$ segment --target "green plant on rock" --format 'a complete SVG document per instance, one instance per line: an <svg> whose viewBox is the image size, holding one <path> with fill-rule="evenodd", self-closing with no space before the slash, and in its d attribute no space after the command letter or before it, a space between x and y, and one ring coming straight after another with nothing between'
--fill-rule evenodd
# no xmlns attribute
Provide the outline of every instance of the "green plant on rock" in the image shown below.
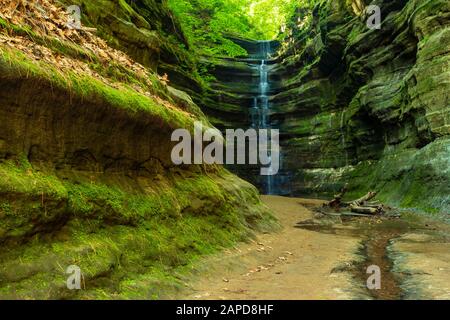
<svg viewBox="0 0 450 320"><path fill-rule="evenodd" d="M25 159L19 161L10 160L0 164L0 192L4 194L9 190L15 194L14 199L0 203L0 214L3 218L0 228L0 241L15 239L22 241L23 245L2 252L0 267L2 274L0 285L0 297L12 298L11 293L15 292L14 298L68 298L103 299L126 298L158 298L167 290L174 290L180 283L179 277L191 270L191 266L201 255L210 254L223 247L228 247L251 236L250 228L267 230L275 226L274 220L259 202L256 189L222 170L211 176L200 174L188 178L174 177L162 186L155 186L153 192L137 192L135 188L126 189L117 185L85 180L79 177L77 182L61 179L53 172L36 171ZM83 270L87 287L83 292L72 293L64 290L65 266L76 264ZM43 209L47 204L60 203L49 212ZM62 228L57 222L61 216L66 220ZM43 230L44 225L49 227L49 238ZM198 197L198 204L193 203L192 194ZM152 292L143 289L154 288Z"/></svg>
<svg viewBox="0 0 450 320"><path fill-rule="evenodd" d="M179 0L169 0L169 6L181 22L182 27L192 47L204 53L212 55L224 55L233 57L246 55L245 50L228 39L227 36L233 36L261 40L273 39L277 37L281 28L293 14L297 2L293 0Z"/></svg>

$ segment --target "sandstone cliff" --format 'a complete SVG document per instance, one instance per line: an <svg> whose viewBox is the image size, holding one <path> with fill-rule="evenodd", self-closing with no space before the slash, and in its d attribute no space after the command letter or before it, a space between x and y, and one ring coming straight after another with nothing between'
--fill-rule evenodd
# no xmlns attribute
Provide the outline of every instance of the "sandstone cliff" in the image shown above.
<svg viewBox="0 0 450 320"><path fill-rule="evenodd" d="M273 57L270 74L271 98L271 126L279 129L282 138L284 175L290 178L281 182L280 193L296 195L329 196L336 192L346 183L350 183L350 196L360 195L370 190L377 190L381 200L403 207L412 207L431 212L450 212L450 105L449 101L450 75L450 10L448 0L419 1L415 0L371 1L382 9L382 29L368 29L364 15L357 11L356 1L322 1L313 8L299 8L290 26L292 34L282 41L278 57ZM217 76L216 110L204 109L214 117L210 121L219 126L249 126L254 84L259 74L249 66L249 60L226 59L209 61L211 72ZM251 171L241 172L242 176L258 184ZM253 43L242 44L251 52ZM238 116L246 111L247 117Z"/></svg>
<svg viewBox="0 0 450 320"><path fill-rule="evenodd" d="M193 121L201 121L208 127L209 122L187 94L168 86L165 78L155 73L160 69L182 77L188 68L190 57L176 56L183 38L162 1L79 1L84 14L83 24L95 29L72 30L65 27L65 9L53 1L44 0L31 3L3 0L0 12L0 242L0 298L127 298L152 299L160 297L167 289L181 285L175 274L190 265L197 257L251 236L252 231L274 225L267 209L261 204L255 188L218 166L176 167L170 159L172 131L179 128L193 129ZM83 275L83 291L71 291L66 288L66 270L71 264L80 267ZM166 42L167 33L176 38Z"/></svg>

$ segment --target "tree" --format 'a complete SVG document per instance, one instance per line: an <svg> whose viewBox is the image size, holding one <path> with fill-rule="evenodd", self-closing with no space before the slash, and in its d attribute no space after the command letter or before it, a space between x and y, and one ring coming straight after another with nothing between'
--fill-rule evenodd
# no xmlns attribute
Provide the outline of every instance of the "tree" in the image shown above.
<svg viewBox="0 0 450 320"><path fill-rule="evenodd" d="M169 6L181 22L182 27L192 47L204 53L215 55L240 56L246 55L245 50L228 39L226 35L231 35L258 40L275 39L279 34L281 28L293 14L298 0L169 0Z"/></svg>

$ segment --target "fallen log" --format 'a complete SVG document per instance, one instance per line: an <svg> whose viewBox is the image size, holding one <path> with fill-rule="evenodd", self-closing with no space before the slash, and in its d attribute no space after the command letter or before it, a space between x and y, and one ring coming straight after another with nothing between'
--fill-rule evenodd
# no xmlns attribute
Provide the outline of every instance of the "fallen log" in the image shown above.
<svg viewBox="0 0 450 320"><path fill-rule="evenodd" d="M380 210L383 210L383 205L379 204L372 204L364 203L363 206L366 207L372 208L376 208Z"/></svg>
<svg viewBox="0 0 450 320"><path fill-rule="evenodd" d="M337 210L339 210L340 207L342 203L342 199L347 191L348 185L349 184L345 184L340 193L334 196L333 200L327 203L327 207L328 206Z"/></svg>
<svg viewBox="0 0 450 320"><path fill-rule="evenodd" d="M79 29L85 32L97 33L95 32L97 32L97 28L87 27L83 26Z"/></svg>
<svg viewBox="0 0 450 320"><path fill-rule="evenodd" d="M378 214L386 213L386 209L384 205L378 201L371 201L377 194L377 192L372 191L360 198L349 202L343 202L342 199L347 191L347 183L343 188L340 193L334 196L333 200L323 205L332 209L337 213L342 210L346 208L356 215L363 215L372 216Z"/></svg>
<svg viewBox="0 0 450 320"><path fill-rule="evenodd" d="M380 208L365 207L353 205L351 205L350 208L352 212L357 213L366 214L375 215L381 212L379 209Z"/></svg>
<svg viewBox="0 0 450 320"><path fill-rule="evenodd" d="M334 213L328 212L322 210L318 210L318 212L324 215L326 215L335 217L339 217L343 214L338 213Z"/></svg>
<svg viewBox="0 0 450 320"><path fill-rule="evenodd" d="M364 196L360 198L350 202L346 202L345 204L350 206L352 205L359 206L363 206L365 202L369 201L374 198L377 194L377 192L371 192L373 191L369 192Z"/></svg>

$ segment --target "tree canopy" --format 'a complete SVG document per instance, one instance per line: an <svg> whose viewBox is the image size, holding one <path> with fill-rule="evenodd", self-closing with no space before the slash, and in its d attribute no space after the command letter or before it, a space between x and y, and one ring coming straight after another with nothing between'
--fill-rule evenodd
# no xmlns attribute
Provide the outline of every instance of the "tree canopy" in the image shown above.
<svg viewBox="0 0 450 320"><path fill-rule="evenodd" d="M238 56L245 54L245 50L226 38L226 34L258 40L268 40L276 38L279 34L281 28L293 14L295 7L302 0L180 0L168 0L171 9L179 20L191 46L205 53L216 55Z"/></svg>

